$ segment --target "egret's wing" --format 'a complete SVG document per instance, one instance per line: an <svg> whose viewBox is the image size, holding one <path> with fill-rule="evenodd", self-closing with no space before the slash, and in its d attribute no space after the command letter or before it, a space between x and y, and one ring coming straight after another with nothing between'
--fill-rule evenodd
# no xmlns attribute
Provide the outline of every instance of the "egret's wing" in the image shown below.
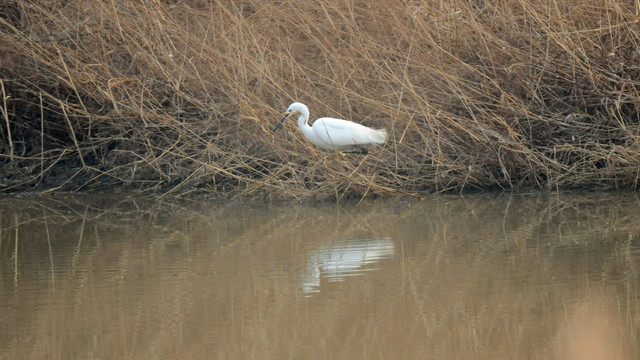
<svg viewBox="0 0 640 360"><path fill-rule="evenodd" d="M324 144L318 146L329 148L344 148L357 145L376 143L380 144L385 142L386 138L386 130L380 130L372 129L362 125L346 120L331 118L320 118L315 121L312 127L315 138Z"/></svg>

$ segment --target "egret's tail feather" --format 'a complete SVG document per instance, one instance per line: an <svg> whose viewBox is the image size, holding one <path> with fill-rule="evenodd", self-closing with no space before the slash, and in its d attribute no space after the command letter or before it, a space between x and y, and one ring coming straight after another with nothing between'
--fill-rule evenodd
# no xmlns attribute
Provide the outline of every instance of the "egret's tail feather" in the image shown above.
<svg viewBox="0 0 640 360"><path fill-rule="evenodd" d="M369 129L371 130L370 134L371 142L374 143L379 144L383 144L386 142L387 136L387 130L385 129Z"/></svg>

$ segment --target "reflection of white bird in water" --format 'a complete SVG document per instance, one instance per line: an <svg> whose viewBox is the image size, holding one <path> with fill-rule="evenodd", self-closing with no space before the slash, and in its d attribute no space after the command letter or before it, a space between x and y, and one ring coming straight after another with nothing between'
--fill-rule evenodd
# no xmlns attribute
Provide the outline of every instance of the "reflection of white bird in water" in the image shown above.
<svg viewBox="0 0 640 360"><path fill-rule="evenodd" d="M367 150L359 148L359 145L374 144L382 144L386 142L387 132L385 129L374 129L346 120L325 117L315 120L312 126L308 125L309 115L309 111L306 105L298 102L293 102L289 107L286 114L280 121L273 131L275 131L292 113L299 113L298 124L304 135L311 143L324 150L350 150L355 147L360 153L366 154Z"/></svg>
<svg viewBox="0 0 640 360"><path fill-rule="evenodd" d="M371 265L381 262L383 260L393 258L395 251L394 245L390 238L383 238L381 239L364 239L345 242L337 242L323 248L313 251L309 254L307 266L308 272L303 281L303 292L308 295L315 293L320 292L321 280L323 278L330 282L338 282L343 281L350 276L355 276L364 275L366 271L376 270Z"/></svg>

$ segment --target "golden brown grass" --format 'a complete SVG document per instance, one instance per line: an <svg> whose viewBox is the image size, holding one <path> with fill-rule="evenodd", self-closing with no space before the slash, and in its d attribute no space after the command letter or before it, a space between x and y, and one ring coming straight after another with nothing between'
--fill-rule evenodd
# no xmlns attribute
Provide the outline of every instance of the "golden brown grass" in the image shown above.
<svg viewBox="0 0 640 360"><path fill-rule="evenodd" d="M588 2L576 0L424 1L219 1L37 1L9 1L0 6L0 81L2 93L0 131L0 189L94 190L120 188L161 191L165 194L183 194L200 187L223 195L262 195L320 199L403 192L463 190L485 188L638 188L639 150L640 7L636 1L600 0ZM319 152L306 142L291 120L280 133L270 131L291 101L309 104L313 116L335 116L390 130L389 143L363 156Z"/></svg>

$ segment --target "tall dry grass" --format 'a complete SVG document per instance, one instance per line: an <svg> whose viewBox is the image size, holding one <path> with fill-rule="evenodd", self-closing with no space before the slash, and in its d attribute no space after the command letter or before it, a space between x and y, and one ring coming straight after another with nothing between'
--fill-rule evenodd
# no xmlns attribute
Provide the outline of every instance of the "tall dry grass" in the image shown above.
<svg viewBox="0 0 640 360"><path fill-rule="evenodd" d="M634 0L602 0L398 1L270 1L264 0L210 1L8 1L0 5L0 82L2 93L0 131L0 189L7 191L31 189L91 190L121 188L161 191L165 194L184 194L199 188L225 195L260 195L305 198L338 198L400 192L451 191L485 188L540 189L612 187L637 189L639 168L640 4ZM275 135L271 129L292 100L309 104L312 114L348 118L369 126L388 128L389 142L365 156L319 152L306 142L292 121Z"/></svg>

